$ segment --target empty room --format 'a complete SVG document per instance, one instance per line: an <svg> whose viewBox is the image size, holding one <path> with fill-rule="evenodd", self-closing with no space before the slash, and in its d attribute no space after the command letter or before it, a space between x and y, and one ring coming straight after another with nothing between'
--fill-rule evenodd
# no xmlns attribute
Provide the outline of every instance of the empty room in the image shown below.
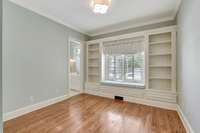
<svg viewBox="0 0 200 133"><path fill-rule="evenodd" d="M2 0L1 26L2 54L2 71L1 96L0 112L1 116L0 133L200 133L200 40L200 1L198 0Z"/></svg>

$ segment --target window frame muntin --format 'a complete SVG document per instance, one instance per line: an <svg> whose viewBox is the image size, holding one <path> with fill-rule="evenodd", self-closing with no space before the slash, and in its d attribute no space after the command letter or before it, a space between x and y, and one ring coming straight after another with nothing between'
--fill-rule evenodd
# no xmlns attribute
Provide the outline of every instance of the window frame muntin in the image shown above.
<svg viewBox="0 0 200 133"><path fill-rule="evenodd" d="M102 75L101 73L101 79L100 83L108 85L110 84L113 85L121 86L119 85L126 86L130 87L130 86L134 87L145 88L146 80L146 51L144 46L143 54L144 52L143 59L144 57L143 64L143 68L144 70L143 75L144 73L143 83L135 82L126 82L129 80L123 80L123 82L111 80L105 80L106 75L105 72L106 72L105 67L106 63L105 58L106 55L103 53L103 49L101 52L102 60L100 60L104 63L101 63L101 69L102 67L101 71ZM122 54L125 55L133 55L131 54ZM120 54L112 54L115 55L122 55ZM138 80L133 80L136 81Z"/></svg>

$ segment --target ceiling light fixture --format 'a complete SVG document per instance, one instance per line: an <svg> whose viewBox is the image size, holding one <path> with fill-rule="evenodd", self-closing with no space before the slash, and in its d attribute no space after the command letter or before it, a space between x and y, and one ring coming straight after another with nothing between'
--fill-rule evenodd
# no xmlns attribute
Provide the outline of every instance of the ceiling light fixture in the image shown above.
<svg viewBox="0 0 200 133"><path fill-rule="evenodd" d="M111 0L92 0L92 5L94 14L95 13L103 14L107 13L107 11L109 7Z"/></svg>

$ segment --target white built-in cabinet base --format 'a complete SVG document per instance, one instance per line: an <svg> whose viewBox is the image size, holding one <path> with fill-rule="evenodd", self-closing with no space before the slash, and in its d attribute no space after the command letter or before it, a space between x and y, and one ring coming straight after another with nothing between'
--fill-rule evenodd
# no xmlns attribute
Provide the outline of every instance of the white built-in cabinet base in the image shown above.
<svg viewBox="0 0 200 133"><path fill-rule="evenodd" d="M127 101L135 103L143 104L153 106L169 109L175 110L176 108L176 97L177 97L176 93L170 92L155 91L143 89L131 88L125 87L107 86L102 85L94 83L86 83L84 92L89 94L106 97L114 99L114 96L120 96L124 97L124 100Z"/></svg>

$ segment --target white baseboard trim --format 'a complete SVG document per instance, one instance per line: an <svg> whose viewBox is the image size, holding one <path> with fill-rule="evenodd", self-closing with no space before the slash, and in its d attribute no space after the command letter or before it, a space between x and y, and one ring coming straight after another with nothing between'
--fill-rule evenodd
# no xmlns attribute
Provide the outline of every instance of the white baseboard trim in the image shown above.
<svg viewBox="0 0 200 133"><path fill-rule="evenodd" d="M4 122L15 118L23 115L34 111L48 106L59 102L65 100L69 98L71 96L65 95L63 96L62 96L51 99L44 101L31 105L18 109L14 111L3 114L3 120Z"/></svg>
<svg viewBox="0 0 200 133"><path fill-rule="evenodd" d="M148 99L138 98L127 96L122 96L124 97L124 101L128 101L128 102L141 104L151 106L162 108L170 110L175 110L176 112L177 108L177 104L175 103L169 103L157 101L150 100ZM114 96L114 95L107 93L99 92L90 90L86 90L85 93L93 95L101 96L103 97L112 98L113 100Z"/></svg>
<svg viewBox="0 0 200 133"><path fill-rule="evenodd" d="M182 122L185 128L187 133L195 133L190 124L183 112L179 105L177 105L177 111Z"/></svg>
<svg viewBox="0 0 200 133"><path fill-rule="evenodd" d="M139 98L129 97L125 97L125 101L132 102L130 103L135 103L151 106L161 108L171 110L175 110L176 112L176 106L178 106L174 103L169 103L165 102L157 101L146 99Z"/></svg>

